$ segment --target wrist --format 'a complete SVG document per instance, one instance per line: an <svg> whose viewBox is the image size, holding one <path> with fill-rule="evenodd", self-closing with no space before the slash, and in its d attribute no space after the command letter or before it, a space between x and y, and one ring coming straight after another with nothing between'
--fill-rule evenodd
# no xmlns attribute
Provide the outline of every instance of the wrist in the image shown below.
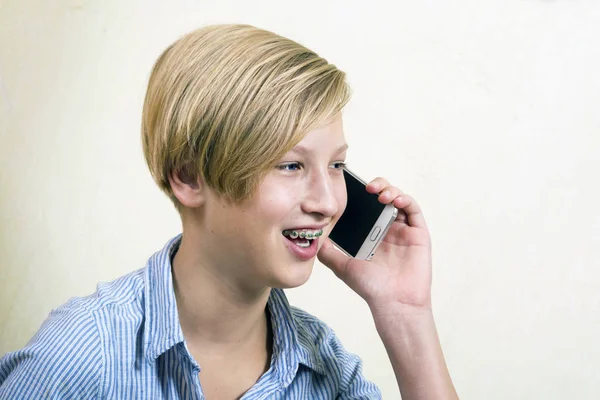
<svg viewBox="0 0 600 400"><path fill-rule="evenodd" d="M432 308L429 306L424 307L401 304L392 304L388 305L370 306L377 331L382 336L387 334L398 335L409 335L414 334L419 335L436 330Z"/></svg>
<svg viewBox="0 0 600 400"><path fill-rule="evenodd" d="M433 313L431 302L426 302L422 304L416 305L397 302L372 302L367 304L375 320L401 319L408 320L430 317Z"/></svg>

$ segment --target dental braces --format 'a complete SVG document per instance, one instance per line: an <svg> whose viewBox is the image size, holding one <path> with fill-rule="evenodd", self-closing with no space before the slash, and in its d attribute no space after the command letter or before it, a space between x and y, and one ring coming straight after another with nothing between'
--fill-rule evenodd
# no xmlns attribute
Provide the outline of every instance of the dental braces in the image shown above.
<svg viewBox="0 0 600 400"><path fill-rule="evenodd" d="M303 239L313 239L319 237L323 234L323 230L320 230L313 234L312 232L300 231L300 232L293 230L287 230L283 231L283 236L288 236L292 239L300 238Z"/></svg>

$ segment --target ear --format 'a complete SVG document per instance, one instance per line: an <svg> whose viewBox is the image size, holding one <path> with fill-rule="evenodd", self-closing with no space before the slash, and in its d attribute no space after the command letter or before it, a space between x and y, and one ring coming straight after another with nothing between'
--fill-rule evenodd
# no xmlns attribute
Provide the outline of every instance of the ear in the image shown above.
<svg viewBox="0 0 600 400"><path fill-rule="evenodd" d="M200 176L195 177L195 178L184 169L180 171L172 171L169 175L169 182L172 190L175 196L183 206L190 208L195 208L200 207L204 203L206 196L206 186L203 180Z"/></svg>

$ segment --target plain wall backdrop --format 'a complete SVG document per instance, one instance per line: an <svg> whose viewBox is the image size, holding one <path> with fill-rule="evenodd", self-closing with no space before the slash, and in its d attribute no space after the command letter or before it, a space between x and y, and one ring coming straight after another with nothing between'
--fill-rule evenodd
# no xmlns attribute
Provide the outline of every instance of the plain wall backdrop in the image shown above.
<svg viewBox="0 0 600 400"><path fill-rule="evenodd" d="M51 310L73 297L93 293L97 282L111 280L143 266L150 255L181 230L178 214L153 182L143 160L140 139L141 108L150 69L161 51L184 33L210 23L248 23L276 32L310 47L346 72L355 95L344 112L350 167L366 179L382 175L420 201L431 228L434 250L433 301L439 332L452 377L462 399L600 399L600 118L600 2L595 0L331 1L284 1L0 0L0 355L25 345ZM307 285L287 292L292 303L311 312L332 326L348 349L363 357L365 374L380 386L386 399L399 398L394 375L365 303L319 263Z"/></svg>

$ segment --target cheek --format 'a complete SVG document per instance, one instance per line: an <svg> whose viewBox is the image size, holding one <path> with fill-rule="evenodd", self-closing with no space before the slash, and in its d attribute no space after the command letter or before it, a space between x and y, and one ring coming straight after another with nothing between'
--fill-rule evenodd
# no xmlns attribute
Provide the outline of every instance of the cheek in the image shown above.
<svg viewBox="0 0 600 400"><path fill-rule="evenodd" d="M281 185L264 185L254 209L254 215L262 216L256 219L262 221L258 222L263 225L271 225L275 224L279 226L282 222L294 209L296 194L292 188Z"/></svg>
<svg viewBox="0 0 600 400"><path fill-rule="evenodd" d="M337 202L338 206L338 210L337 214L335 218L337 220L341 216L345 209L347 204L347 193L345 181L342 180L341 182L335 184L335 195Z"/></svg>

